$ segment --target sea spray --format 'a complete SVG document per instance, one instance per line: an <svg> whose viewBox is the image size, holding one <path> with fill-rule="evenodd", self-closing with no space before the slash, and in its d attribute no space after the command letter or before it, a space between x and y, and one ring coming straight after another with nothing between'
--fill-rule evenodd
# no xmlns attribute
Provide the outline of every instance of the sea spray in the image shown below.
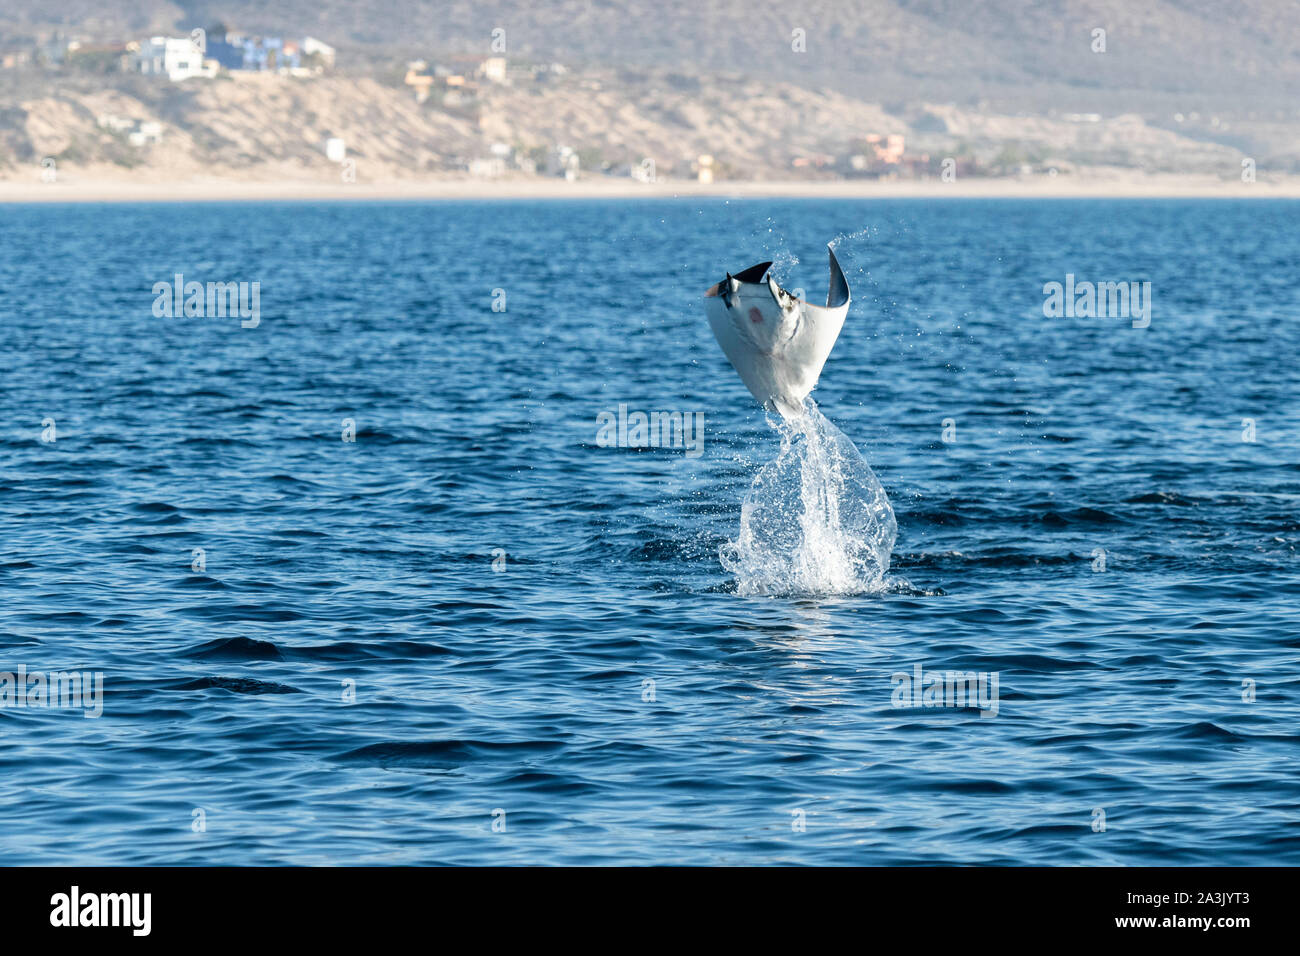
<svg viewBox="0 0 1300 956"><path fill-rule="evenodd" d="M737 592L750 595L853 594L882 589L896 535L896 520L882 485L850 439L822 415L811 398L805 402L806 416L768 423L779 433L781 444L777 458L760 468L743 503L738 538L720 547L722 566L736 577Z"/></svg>

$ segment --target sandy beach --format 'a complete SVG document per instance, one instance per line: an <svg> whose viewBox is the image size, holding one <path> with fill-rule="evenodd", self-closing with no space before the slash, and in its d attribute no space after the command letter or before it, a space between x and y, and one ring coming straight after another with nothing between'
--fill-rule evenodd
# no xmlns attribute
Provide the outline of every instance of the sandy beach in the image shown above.
<svg viewBox="0 0 1300 956"><path fill-rule="evenodd" d="M207 177L168 181L96 175L72 170L60 171L56 182L41 182L38 175L0 181L0 203L79 202L165 202L516 199L613 199L681 197L758 198L785 197L872 199L935 198L1300 198L1300 177L1274 178L1253 183L1188 175L1078 175L974 178L948 183L935 180L727 181L708 184L679 180L644 183L624 178L590 176L570 183L558 178L439 178L347 183L321 179L272 180Z"/></svg>

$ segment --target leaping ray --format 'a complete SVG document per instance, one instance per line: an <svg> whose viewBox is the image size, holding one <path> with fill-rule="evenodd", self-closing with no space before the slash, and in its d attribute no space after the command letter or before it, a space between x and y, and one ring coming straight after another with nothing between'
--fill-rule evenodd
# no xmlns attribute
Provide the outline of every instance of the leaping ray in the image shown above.
<svg viewBox="0 0 1300 956"><path fill-rule="evenodd" d="M781 288L768 273L771 261L757 264L710 287L704 294L705 311L711 328L723 351L757 401L788 419L804 415L803 401L814 387L842 327L851 301L849 287L832 249L829 245L830 285L825 306L812 305Z"/></svg>

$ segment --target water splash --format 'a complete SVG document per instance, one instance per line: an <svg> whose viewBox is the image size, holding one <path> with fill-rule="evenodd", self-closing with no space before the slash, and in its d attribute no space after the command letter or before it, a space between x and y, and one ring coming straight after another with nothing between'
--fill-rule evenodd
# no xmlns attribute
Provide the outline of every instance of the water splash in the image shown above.
<svg viewBox="0 0 1300 956"><path fill-rule="evenodd" d="M738 593L777 595L843 595L883 590L896 533L896 519L882 485L850 439L823 416L811 398L805 402L806 416L791 421L768 421L781 437L778 458L760 468L743 503L738 537L719 548L723 567L735 576Z"/></svg>
<svg viewBox="0 0 1300 956"><path fill-rule="evenodd" d="M800 262L799 258L789 250L781 248L767 253L772 256L772 264L769 268L769 272L779 284L787 282Z"/></svg>
<svg viewBox="0 0 1300 956"><path fill-rule="evenodd" d="M855 245L865 240L869 240L877 230L871 227L867 227L851 233L839 233L830 241L829 246L836 251L840 251L839 247L844 243L849 243Z"/></svg>

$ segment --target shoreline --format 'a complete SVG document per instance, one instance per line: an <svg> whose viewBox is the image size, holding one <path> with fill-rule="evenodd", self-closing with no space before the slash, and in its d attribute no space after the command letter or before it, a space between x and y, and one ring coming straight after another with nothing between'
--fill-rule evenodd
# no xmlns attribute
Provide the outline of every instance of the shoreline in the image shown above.
<svg viewBox="0 0 1300 956"><path fill-rule="evenodd" d="M935 180L851 181L733 181L705 185L688 181L667 181L645 184L628 179L592 178L569 182L558 179L439 179L352 183L316 180L246 180L211 178L159 181L83 176L71 171L52 184L34 179L0 180L0 203L65 203L459 200L698 198L935 199L958 198L1099 199L1300 198L1300 176L1254 183L1180 175L1077 176L974 179L947 184Z"/></svg>

